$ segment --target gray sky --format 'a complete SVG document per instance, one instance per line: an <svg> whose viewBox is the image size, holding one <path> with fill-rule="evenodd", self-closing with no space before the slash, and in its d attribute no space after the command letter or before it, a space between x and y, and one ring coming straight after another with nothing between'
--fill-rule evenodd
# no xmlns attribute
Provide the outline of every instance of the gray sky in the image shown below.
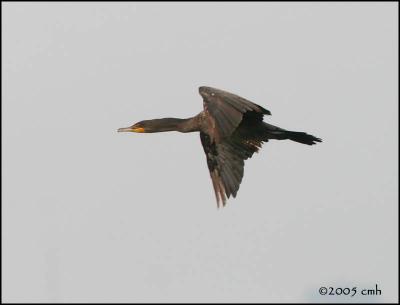
<svg viewBox="0 0 400 305"><path fill-rule="evenodd" d="M397 300L398 240L398 160L398 57L398 3L315 4L275 3L168 3L21 3L2 3L2 84L3 270L3 302L48 301L126 302L153 301L218 301L306 302L323 301L393 302ZM324 139L323 143L311 147L288 141L271 141L246 164L244 178L237 197L223 209L217 209L211 182L198 134L118 134L115 130L141 120L164 117L189 117L203 110L198 88L202 84L234 92L263 106L273 112L267 121L287 129L305 131ZM382 292L380 297L342 297L318 296L320 286L371 288L377 283Z"/></svg>

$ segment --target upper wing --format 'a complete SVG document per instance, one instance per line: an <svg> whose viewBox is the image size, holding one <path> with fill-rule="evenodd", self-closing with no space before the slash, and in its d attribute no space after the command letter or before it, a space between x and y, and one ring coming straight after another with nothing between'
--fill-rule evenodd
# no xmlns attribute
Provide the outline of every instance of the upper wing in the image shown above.
<svg viewBox="0 0 400 305"><path fill-rule="evenodd" d="M269 115L270 111L239 96L222 90L209 87L200 87L200 93L203 98L204 111L209 119L212 126L214 126L211 136L218 142L222 141L223 138L230 136L239 125L242 120L244 114L250 112L261 122L263 115Z"/></svg>
<svg viewBox="0 0 400 305"><path fill-rule="evenodd" d="M207 163L212 181L217 201L218 207L221 200L224 207L226 203L226 199L231 195L235 198L243 177L244 171L244 160L249 158L261 147L263 139L257 138L243 138L237 131L229 138L219 143L213 142L209 135L203 132L200 132L200 137L207 159Z"/></svg>

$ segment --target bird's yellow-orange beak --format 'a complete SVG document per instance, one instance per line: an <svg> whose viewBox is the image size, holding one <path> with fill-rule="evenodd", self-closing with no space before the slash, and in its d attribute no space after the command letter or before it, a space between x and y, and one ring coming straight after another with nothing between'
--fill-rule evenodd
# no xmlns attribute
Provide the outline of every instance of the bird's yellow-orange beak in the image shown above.
<svg viewBox="0 0 400 305"><path fill-rule="evenodd" d="M133 127L120 128L119 127L118 132L132 132L141 133L145 132L144 128L140 127L135 127L131 126Z"/></svg>

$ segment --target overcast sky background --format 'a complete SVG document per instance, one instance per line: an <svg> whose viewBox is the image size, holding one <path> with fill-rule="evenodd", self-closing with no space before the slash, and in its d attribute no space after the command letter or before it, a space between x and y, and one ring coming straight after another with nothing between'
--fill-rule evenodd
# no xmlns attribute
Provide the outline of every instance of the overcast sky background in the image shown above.
<svg viewBox="0 0 400 305"><path fill-rule="evenodd" d="M393 3L295 3L149 3L21 3L2 3L2 199L3 301L159 302L163 301L318 302L328 301L393 302L398 298L398 238L398 130L398 3ZM311 147L288 141L271 141L246 164L244 178L237 197L218 211L198 133L120 134L115 131L143 119L192 116L203 110L198 88L202 84L234 92L263 106L273 113L268 122L288 129L308 132L324 139L323 143ZM377 282L383 293L378 297L322 297L317 293L320 286L373 288Z"/></svg>

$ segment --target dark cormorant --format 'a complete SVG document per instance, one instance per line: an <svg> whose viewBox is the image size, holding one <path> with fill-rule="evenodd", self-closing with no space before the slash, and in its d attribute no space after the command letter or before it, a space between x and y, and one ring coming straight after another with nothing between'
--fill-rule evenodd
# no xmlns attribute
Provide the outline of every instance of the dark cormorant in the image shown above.
<svg viewBox="0 0 400 305"><path fill-rule="evenodd" d="M203 148L206 155L207 163L215 192L218 207L220 202L225 206L227 197L236 197L244 172L244 160L249 158L260 149L263 143L271 139L282 140L289 139L303 144L312 145L323 140L303 132L289 131L263 122L263 116L272 114L268 110L237 95L218 89L203 86L199 88L199 92L203 99L204 110L197 115L188 119L166 118L141 121L129 127L117 129L121 132L131 132L148 133L169 131L190 132L200 132L200 137Z"/></svg>

